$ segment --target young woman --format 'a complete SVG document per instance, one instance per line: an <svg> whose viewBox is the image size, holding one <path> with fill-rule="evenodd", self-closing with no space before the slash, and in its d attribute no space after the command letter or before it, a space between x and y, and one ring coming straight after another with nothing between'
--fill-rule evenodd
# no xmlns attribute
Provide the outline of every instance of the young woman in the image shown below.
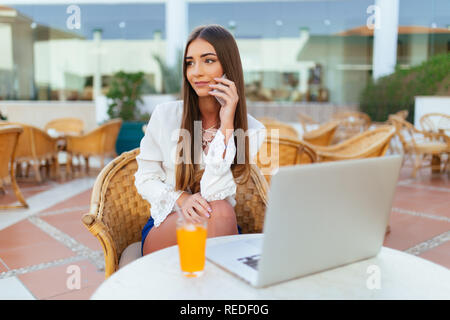
<svg viewBox="0 0 450 320"><path fill-rule="evenodd" d="M245 180L249 176L250 165L265 137L265 130L263 125L247 113L245 100L243 72L238 47L231 33L219 25L208 25L195 28L189 36L184 53L183 76L183 100L161 104L155 108L140 146L140 153L137 157L138 169L135 175L135 185L138 191L151 205L151 217L142 231L142 251L144 255L176 244L176 222L175 203L179 206L183 215L189 219L195 220L202 216L208 218L208 237L238 234L238 229L234 210L236 187L235 179Z"/></svg>

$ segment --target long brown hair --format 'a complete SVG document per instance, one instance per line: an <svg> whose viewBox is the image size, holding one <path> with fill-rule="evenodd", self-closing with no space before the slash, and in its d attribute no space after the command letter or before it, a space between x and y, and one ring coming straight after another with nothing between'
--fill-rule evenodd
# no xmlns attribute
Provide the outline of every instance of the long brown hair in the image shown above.
<svg viewBox="0 0 450 320"><path fill-rule="evenodd" d="M198 104L198 96L187 79L185 59L189 45L194 40L200 38L210 43L215 49L217 56L228 79L234 82L238 93L239 98L234 117L234 130L241 129L246 133L248 128L243 71L238 47L233 35L220 25L212 25L200 26L194 29L191 33L186 44L183 59L183 84L182 88L183 102L183 115L180 130L185 132L189 132L190 141L184 140L181 134L178 141L177 157L181 160L176 165L176 183L175 190L186 190L189 186L192 192L198 192L198 185L203 171L196 170L194 159L196 154L202 151L198 146L194 145L194 138L197 132L194 132L194 121L201 121L201 116ZM237 158L240 151L237 150L231 169L233 173L234 178L241 177L240 181L246 181L250 173L248 136L245 135L245 163L238 163ZM242 144L237 144L237 137L234 136L235 144L237 148L242 147Z"/></svg>

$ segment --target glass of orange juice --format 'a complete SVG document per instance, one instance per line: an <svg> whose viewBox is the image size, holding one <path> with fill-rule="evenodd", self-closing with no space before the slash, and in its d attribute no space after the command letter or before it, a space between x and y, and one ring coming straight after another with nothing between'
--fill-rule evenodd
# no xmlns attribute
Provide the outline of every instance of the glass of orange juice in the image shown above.
<svg viewBox="0 0 450 320"><path fill-rule="evenodd" d="M198 277L202 275L205 263L205 252L207 233L207 218L201 218L199 222L190 221L179 215L177 222L177 229L176 229L180 263L182 274L187 277Z"/></svg>

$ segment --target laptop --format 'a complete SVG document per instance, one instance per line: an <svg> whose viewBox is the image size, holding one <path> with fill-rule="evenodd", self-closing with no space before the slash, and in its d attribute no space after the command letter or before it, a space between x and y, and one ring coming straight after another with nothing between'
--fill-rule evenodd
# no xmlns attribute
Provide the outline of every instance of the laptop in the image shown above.
<svg viewBox="0 0 450 320"><path fill-rule="evenodd" d="M260 238L242 239L222 244L208 245L206 251L207 259L234 274L255 287L263 287L370 258L378 254L383 243L402 161L402 156L388 156L376 158L350 160L283 167L272 177L264 223L263 234Z"/></svg>

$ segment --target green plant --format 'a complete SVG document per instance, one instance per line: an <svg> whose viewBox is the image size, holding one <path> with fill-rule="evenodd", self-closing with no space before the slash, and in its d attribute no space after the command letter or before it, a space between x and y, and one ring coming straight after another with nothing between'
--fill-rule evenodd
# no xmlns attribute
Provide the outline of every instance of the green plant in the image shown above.
<svg viewBox="0 0 450 320"><path fill-rule="evenodd" d="M450 54L440 54L432 57L420 65L407 70L403 70L397 67L394 73L388 76L380 78L377 82L370 81L362 93L360 99L360 107L361 111L365 112L375 121L386 121L389 115L406 108L409 112L408 120L413 121L414 117L414 106L415 96L426 95L450 95L450 75L448 71L450 68Z"/></svg>
<svg viewBox="0 0 450 320"><path fill-rule="evenodd" d="M106 95L107 98L111 99L111 103L109 104L107 114L112 118L121 118L125 121L139 120L144 121L149 118L149 114L141 114L137 106L138 102L142 103L142 90L144 83L144 72L131 73L127 73L123 71L119 71L112 76L110 87Z"/></svg>
<svg viewBox="0 0 450 320"><path fill-rule="evenodd" d="M169 94L178 94L181 92L182 76L182 61L183 55L180 49L177 52L177 61L176 65L170 66L158 55L154 54L153 57L157 62L160 68L163 83L162 88L162 93Z"/></svg>

